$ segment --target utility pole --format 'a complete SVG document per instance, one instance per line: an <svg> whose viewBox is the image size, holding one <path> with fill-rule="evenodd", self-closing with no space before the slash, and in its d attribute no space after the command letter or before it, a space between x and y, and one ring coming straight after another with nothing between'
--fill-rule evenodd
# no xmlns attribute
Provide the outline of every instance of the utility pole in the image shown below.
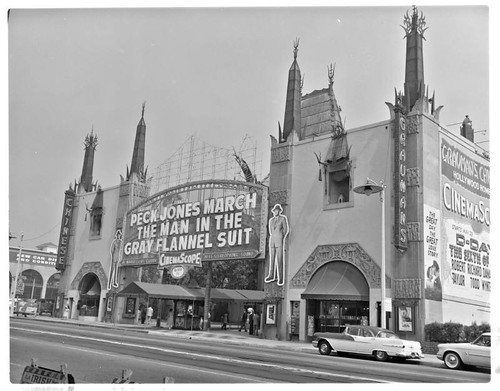
<svg viewBox="0 0 500 391"><path fill-rule="evenodd" d="M13 287L13 289L11 293L11 315L15 314L14 313L15 305L15 299L17 288L18 279L20 268L21 259L22 253L22 248L23 234L21 231L20 240L19 252L18 254L17 265L15 277Z"/></svg>
<svg viewBox="0 0 500 391"><path fill-rule="evenodd" d="M205 292L204 311L204 317L203 330L205 331L209 331L210 314L211 298L212 271L212 261L207 261L208 271L207 269L206 282Z"/></svg>

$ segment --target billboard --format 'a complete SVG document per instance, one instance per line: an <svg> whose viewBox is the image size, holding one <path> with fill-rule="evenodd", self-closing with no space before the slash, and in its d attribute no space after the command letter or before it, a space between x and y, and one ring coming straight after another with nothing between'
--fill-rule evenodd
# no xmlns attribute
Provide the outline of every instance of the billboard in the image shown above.
<svg viewBox="0 0 500 391"><path fill-rule="evenodd" d="M440 142L441 180L440 186L441 222L441 265L442 293L445 296L488 303L490 302L491 280L491 267L489 262L490 244L490 168L480 157L457 142L442 136Z"/></svg>
<svg viewBox="0 0 500 391"><path fill-rule="evenodd" d="M213 260L258 259L265 257L267 213L267 187L255 184L238 181L218 180L220 181L201 181L175 187L156 194L130 210L126 214L124 224L123 251L121 266L137 266L157 264L159 268L170 268L182 266L201 266L201 262Z"/></svg>

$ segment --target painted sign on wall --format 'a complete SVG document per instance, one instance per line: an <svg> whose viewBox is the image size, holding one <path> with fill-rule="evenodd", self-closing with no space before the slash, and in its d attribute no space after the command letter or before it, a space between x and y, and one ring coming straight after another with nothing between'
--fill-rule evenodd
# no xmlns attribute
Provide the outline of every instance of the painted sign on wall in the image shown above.
<svg viewBox="0 0 500 391"><path fill-rule="evenodd" d="M222 181L202 181L176 187L157 194L127 212L124 227L124 233L122 265L136 265L157 264L159 268L182 266L201 266L201 262L209 260L253 259L265 257L266 222L267 218L267 188L263 186L244 182L220 180Z"/></svg>
<svg viewBox="0 0 500 391"><path fill-rule="evenodd" d="M20 264L27 264L36 266L40 266L55 267L57 259L56 254L49 254L42 252L33 251L33 250L22 249L21 253L21 257ZM17 263L19 256L19 249L11 248L9 251L9 262L13 263Z"/></svg>
<svg viewBox="0 0 500 391"><path fill-rule="evenodd" d="M442 137L440 146L441 150L441 206L443 223L441 248L442 258L443 295L489 303L491 287L491 266L489 261L490 245L489 231L490 223L490 180L489 167L481 162L479 157L453 140Z"/></svg>
<svg viewBox="0 0 500 391"><path fill-rule="evenodd" d="M58 270L64 270L66 267L68 247L70 232L71 223L73 212L73 206L75 197L75 193L68 189L65 193L64 205L61 226L59 242L57 258L57 262L55 268Z"/></svg>

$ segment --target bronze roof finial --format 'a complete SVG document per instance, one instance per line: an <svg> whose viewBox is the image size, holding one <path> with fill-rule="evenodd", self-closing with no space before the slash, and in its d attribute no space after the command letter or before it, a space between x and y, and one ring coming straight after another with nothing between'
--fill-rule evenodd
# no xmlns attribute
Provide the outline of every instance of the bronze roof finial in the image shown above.
<svg viewBox="0 0 500 391"><path fill-rule="evenodd" d="M300 39L298 38L297 37L293 44L294 48L294 59L298 58L297 57L299 43Z"/></svg>

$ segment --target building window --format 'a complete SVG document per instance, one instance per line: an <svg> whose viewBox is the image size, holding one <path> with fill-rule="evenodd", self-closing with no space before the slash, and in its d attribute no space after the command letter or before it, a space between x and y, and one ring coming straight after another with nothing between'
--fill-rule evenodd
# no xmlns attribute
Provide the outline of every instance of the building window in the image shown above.
<svg viewBox="0 0 500 391"><path fill-rule="evenodd" d="M350 201L350 176L343 174L339 174L339 172L330 172L328 179L328 204L337 204L346 203Z"/></svg>
<svg viewBox="0 0 500 391"><path fill-rule="evenodd" d="M90 229L90 236L93 237L100 237L101 235L102 219L102 208L97 208L93 209L91 214Z"/></svg>
<svg viewBox="0 0 500 391"><path fill-rule="evenodd" d="M325 194L324 203L325 209L334 208L339 208L353 206L351 200L351 172L352 164L350 156L350 149L347 142L347 138L345 133L340 133L333 136L327 153L326 160L319 163L323 164L326 181L324 190Z"/></svg>

